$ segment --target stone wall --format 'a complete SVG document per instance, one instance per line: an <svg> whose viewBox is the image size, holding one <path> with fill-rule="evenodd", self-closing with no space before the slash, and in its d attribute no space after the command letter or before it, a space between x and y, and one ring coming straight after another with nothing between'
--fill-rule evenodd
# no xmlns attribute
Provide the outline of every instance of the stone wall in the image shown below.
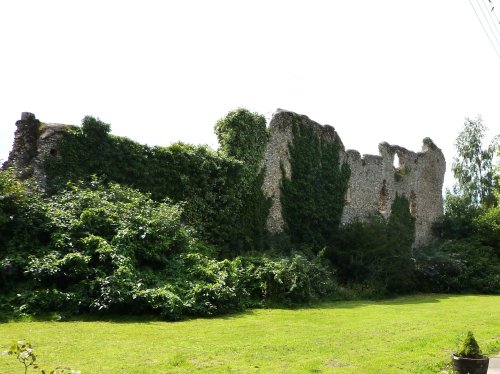
<svg viewBox="0 0 500 374"><path fill-rule="evenodd" d="M345 160L351 168L351 173L342 220L343 224L357 218L362 219L372 214L381 214L385 217L389 217L392 203L397 194L404 194L410 201L409 209L416 219L416 246L427 243L432 237L431 225L443 212L442 189L446 164L443 153L429 139L425 139L421 152L416 153L401 147L383 143L379 144L379 155L362 155L354 150L341 151L341 160ZM283 232L285 224L281 213L280 190L282 174L281 164L286 176L290 178L290 168L288 146L293 140L292 129L293 122L299 117L301 126L313 126L319 135L328 141L333 141L338 135L332 126L322 126L306 117L288 111L278 110L273 116L269 126L270 137L263 164L266 172L263 188L266 195L272 198L271 211L267 221L267 229L273 233ZM395 158L400 159L394 167Z"/></svg>
<svg viewBox="0 0 500 374"><path fill-rule="evenodd" d="M289 159L290 158L288 144L293 141L292 126L293 122L298 120L301 126L311 126L319 136L328 141L333 142L336 138L340 139L334 128L328 125L323 126L311 120L306 115L301 115L288 111L278 109L274 114L269 126L269 138L267 147L264 155L263 166L265 166L265 173L263 185L263 190L266 196L271 197L272 203L267 221L267 230L272 233L279 233L283 231L285 225L281 211L280 194L282 172L281 168L283 168L286 178L290 177L291 170Z"/></svg>
<svg viewBox="0 0 500 374"><path fill-rule="evenodd" d="M362 219L377 212L388 218L390 209L396 193L405 195L410 201L409 209L416 219L416 233L415 246L425 244L432 238L431 225L443 212L442 188L445 170L445 161L442 151L427 138L424 142L421 152L413 152L401 147L384 143L379 144L379 155L362 155L354 150L345 150L341 147L340 159L346 161L352 170L342 220L343 224L357 218ZM263 192L273 200L267 222L267 230L272 233L281 233L284 229L284 222L281 209L280 194L282 168L286 176L291 177L288 146L293 140L292 128L294 121L301 126L310 126L323 140L330 141L340 139L334 128L328 125L323 126L311 120L306 116L279 109L274 115L269 125L269 140L263 161L265 168L265 176L263 186ZM48 157L58 157L57 142L64 134L67 125L41 123L32 113L23 113L21 119L17 123L13 147L3 167L13 167L21 179L33 178L42 188L46 180L43 163ZM399 159L399 163L394 167L395 158Z"/></svg>
<svg viewBox="0 0 500 374"><path fill-rule="evenodd" d="M23 112L20 120L16 122L16 128L13 147L6 162L4 163L3 168L13 168L21 179L33 178L36 183L41 187L45 187L46 178L43 166L44 160L48 157L57 157L57 142L64 134L66 125L58 124L46 124L39 121L33 113Z"/></svg>

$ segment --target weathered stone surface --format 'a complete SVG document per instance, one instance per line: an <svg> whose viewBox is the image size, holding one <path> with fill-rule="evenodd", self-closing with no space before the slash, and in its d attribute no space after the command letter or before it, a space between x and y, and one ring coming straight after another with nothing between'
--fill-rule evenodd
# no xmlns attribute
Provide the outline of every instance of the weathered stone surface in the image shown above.
<svg viewBox="0 0 500 374"><path fill-rule="evenodd" d="M432 238L431 225L443 212L442 189L446 164L442 151L428 140L423 143L422 152L416 153L401 147L384 143L379 144L379 155L362 155L356 150L341 150L341 160L345 160L351 168L351 176L342 218L343 223L365 218L371 214L381 214L385 217L389 217L392 203L397 194L404 194L410 201L409 209L416 219L416 230L415 247L426 243ZM279 165L283 165L286 177L290 177L290 168L288 146L293 140L292 129L294 118L300 117L302 126L313 126L320 136L331 141L338 136L332 126L322 126L306 117L279 109L273 116L269 126L270 138L265 155L264 164L266 173L263 188L265 194L272 198L272 207L267 222L267 229L272 233L283 232L285 223L282 216L280 200L280 190L282 173ZM394 167L394 159L397 155L400 164Z"/></svg>
<svg viewBox="0 0 500 374"><path fill-rule="evenodd" d="M3 168L11 167L16 171L20 179L33 178L36 183L42 187L45 187L46 179L43 163L47 157L57 157L57 142L64 134L66 125L58 124L46 124L42 123L36 118L34 114L27 112L23 112L20 120L16 122L17 129L15 133L13 147L6 162L4 163Z"/></svg>
<svg viewBox="0 0 500 374"><path fill-rule="evenodd" d="M322 138L333 142L338 136L334 128L330 126L323 126L311 120L306 116L297 114L286 110L278 109L274 114L269 126L269 131L270 135L263 162L265 169L265 175L263 185L264 194L272 199L272 204L267 221L267 228L270 233L281 233L284 229L284 219L283 221L280 199L280 192L282 173L281 168L282 166L286 176L290 178L290 168L288 144L293 141L292 127L293 121L299 120L301 126L311 126Z"/></svg>
<svg viewBox="0 0 500 374"><path fill-rule="evenodd" d="M342 144L339 159L346 161L352 170L341 222L346 223L358 218L363 219L374 212L389 217L391 206L396 194L404 194L410 201L409 209L416 219L416 246L427 243L432 237L431 225L443 212L442 188L445 169L445 161L442 151L428 139L424 139L422 152L413 152L401 147L384 143L379 143L379 155L362 155L353 149L345 151ZM340 138L333 127L320 125L306 116L283 110L277 110L272 119L269 126L270 137L262 164L266 168L263 189L265 195L272 198L272 206L267 221L267 230L272 233L281 233L285 225L282 214L280 199L282 167L286 176L290 177L290 158L288 146L293 140L292 126L295 121L301 126L310 126L323 140L333 141ZM37 120L34 114L25 112L16 123L17 127L13 147L3 167L13 167L21 179L32 178L42 187L46 186L46 178L43 166L47 157L58 157L57 142L65 133L67 126L60 124L44 124ZM393 166L396 155L399 160L399 165Z"/></svg>
<svg viewBox="0 0 500 374"><path fill-rule="evenodd" d="M351 176L349 184L350 201L346 202L343 215L343 222L348 222L355 218L362 218L371 213L378 212L385 217L389 217L391 206L396 194L404 195L409 199L410 205L409 209L416 219L416 232L415 245L417 246L427 243L432 237L431 226L443 212L442 189L446 164L443 154L439 148L423 145L422 152L415 153L404 148L386 143L379 143L379 150L380 156L365 155L361 158L358 152L350 150L346 152L346 159L351 169ZM399 159L399 166L394 167L394 159L397 155Z"/></svg>

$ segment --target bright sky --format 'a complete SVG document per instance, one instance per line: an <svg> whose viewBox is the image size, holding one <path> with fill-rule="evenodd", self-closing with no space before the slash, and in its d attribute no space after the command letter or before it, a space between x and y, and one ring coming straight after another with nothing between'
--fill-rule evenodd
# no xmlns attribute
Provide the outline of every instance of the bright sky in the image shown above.
<svg viewBox="0 0 500 374"><path fill-rule="evenodd" d="M0 158L5 160L11 147L16 123L23 111L33 112L43 122L79 124L85 115L93 115L112 125L112 132L150 145L166 145L178 141L216 146L213 124L231 110L241 106L269 116L278 108L289 109L336 128L346 146L364 153L378 154L378 142L385 141L418 151L425 136L431 137L451 163L454 141L466 117L481 115L493 134L500 134L500 59L487 38L468 0L362 0L354 1L324 0L265 0L103 1L4 0L0 4ZM473 4L487 4L488 0L471 0ZM448 171L447 184L452 183Z"/></svg>

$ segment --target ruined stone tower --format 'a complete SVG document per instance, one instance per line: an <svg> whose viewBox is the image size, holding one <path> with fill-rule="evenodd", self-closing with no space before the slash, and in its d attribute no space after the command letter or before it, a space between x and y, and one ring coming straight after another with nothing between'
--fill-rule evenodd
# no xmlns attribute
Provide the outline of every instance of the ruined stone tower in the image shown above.
<svg viewBox="0 0 500 374"><path fill-rule="evenodd" d="M20 179L33 178L38 185L44 188L46 178L43 165L44 161L47 157L53 157L57 155L57 141L63 137L66 125L58 124L47 124L40 122L33 113L23 112L20 120L16 122L16 128L13 147L6 162L4 163L3 168L13 168L17 173Z"/></svg>
<svg viewBox="0 0 500 374"><path fill-rule="evenodd" d="M362 219L377 212L385 217L389 217L392 203L397 194L406 196L410 203L409 210L416 220L416 228L415 247L427 243L432 237L431 226L443 213L442 189L446 164L443 152L427 138L423 142L422 151L417 153L384 142L379 144L380 155L360 155L359 151L342 149L340 158L349 164L351 172L342 219L343 224L358 218ZM283 166L285 177L290 177L290 164L289 145L293 140L292 129L294 118L300 118L300 125L313 127L316 133L326 141L340 140L334 128L328 125L323 126L311 120L306 116L279 109L273 116L269 126L270 136L264 159L265 173L263 188L266 195L272 199L272 206L267 222L267 229L272 233L281 233L284 229L285 223L281 212L280 192ZM395 157L399 159L399 165L394 166Z"/></svg>

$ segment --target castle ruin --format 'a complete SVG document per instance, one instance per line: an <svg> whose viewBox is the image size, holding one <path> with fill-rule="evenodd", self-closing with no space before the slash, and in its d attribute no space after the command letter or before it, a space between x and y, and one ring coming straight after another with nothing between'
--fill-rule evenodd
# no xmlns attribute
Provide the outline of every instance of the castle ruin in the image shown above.
<svg viewBox="0 0 500 374"><path fill-rule="evenodd" d="M416 229L415 246L426 244L432 239L431 225L443 214L442 189L446 165L443 152L427 137L423 142L422 152L413 152L401 147L383 142L379 144L379 155L360 155L359 151L341 149L340 159L350 165L351 173L341 222L346 223L356 219L363 219L375 213L386 217L390 215L391 205L397 194L408 197L410 213L416 218ZM293 140L292 129L294 118L300 118L300 126L310 126L325 141L341 140L333 127L316 123L306 116L279 109L274 115L269 125L269 139L263 162L265 173L263 188L264 194L272 199L272 204L267 221L267 230L272 233L280 233L286 228L281 209L280 192L283 170L286 177L290 177L289 146ZM32 113L23 113L21 119L16 122L17 127L13 147L3 167L13 167L21 179L32 178L43 187L45 183L44 161L49 157L58 157L57 143L68 129L66 125L40 123Z"/></svg>
<svg viewBox="0 0 500 374"><path fill-rule="evenodd" d="M423 141L422 151L416 153L399 146L391 145L384 142L379 144L380 155L360 155L359 151L342 149L340 159L348 163L351 173L341 222L346 223L356 219L362 219L377 212L386 218L390 215L392 202L397 194L406 196L410 202L409 210L416 220L416 228L415 246L426 244L432 239L432 225L443 213L442 189L446 165L443 152L428 138ZM263 187L265 194L272 198L272 206L267 222L267 229L273 233L283 232L285 223L281 212L280 193L282 166L286 177L290 178L289 145L293 140L292 125L295 118L300 118L301 126L311 126L321 138L327 141L341 140L333 127L327 125L323 126L311 120L306 116L279 109L273 116L269 126L270 136L264 159L265 175ZM395 167L394 162L396 156L399 160L399 165Z"/></svg>

